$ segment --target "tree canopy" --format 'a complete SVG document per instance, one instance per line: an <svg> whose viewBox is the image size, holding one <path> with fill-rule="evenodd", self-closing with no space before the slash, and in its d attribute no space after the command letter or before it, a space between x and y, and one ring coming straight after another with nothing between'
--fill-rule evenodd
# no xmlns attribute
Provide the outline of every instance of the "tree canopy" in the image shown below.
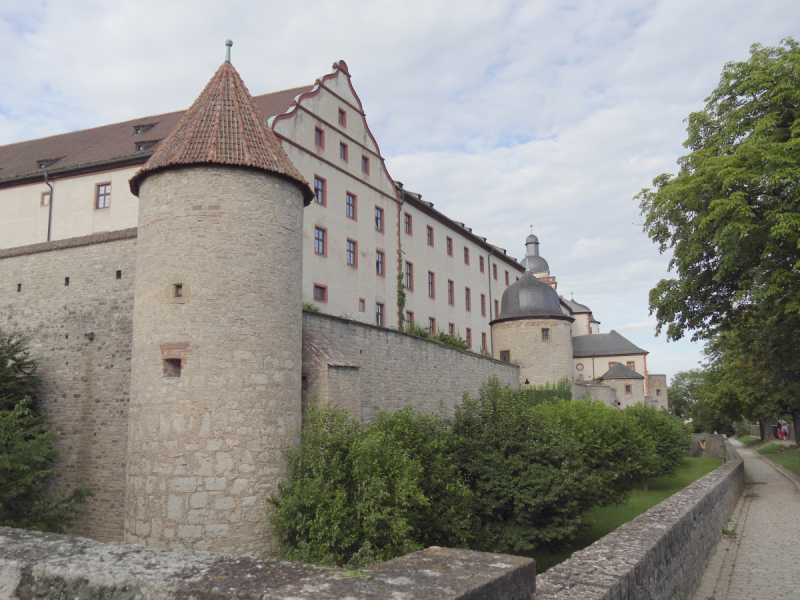
<svg viewBox="0 0 800 600"><path fill-rule="evenodd" d="M796 325L800 307L800 117L800 46L791 37L775 48L752 45L749 61L726 63L716 90L706 99L705 109L689 115L685 146L691 152L679 159L678 175L662 174L654 179L654 189L643 189L637 196L645 220L644 229L662 252L672 250L671 268L678 276L660 281L650 294L650 310L656 314L659 333L664 326L669 339L678 340L691 330L696 340L754 319L765 315L792 320Z"/></svg>

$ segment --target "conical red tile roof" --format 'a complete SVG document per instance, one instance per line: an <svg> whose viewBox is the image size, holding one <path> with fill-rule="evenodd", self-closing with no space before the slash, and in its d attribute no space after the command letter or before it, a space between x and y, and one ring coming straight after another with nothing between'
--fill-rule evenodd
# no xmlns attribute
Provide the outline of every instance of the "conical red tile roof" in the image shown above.
<svg viewBox="0 0 800 600"><path fill-rule="evenodd" d="M263 120L239 74L230 62L225 61L197 99L149 160L130 180L130 187L133 194L138 196L140 182L154 171L186 165L211 164L221 164L256 168L271 172L297 183L302 190L306 206L314 196L307 182L289 159L270 127Z"/></svg>

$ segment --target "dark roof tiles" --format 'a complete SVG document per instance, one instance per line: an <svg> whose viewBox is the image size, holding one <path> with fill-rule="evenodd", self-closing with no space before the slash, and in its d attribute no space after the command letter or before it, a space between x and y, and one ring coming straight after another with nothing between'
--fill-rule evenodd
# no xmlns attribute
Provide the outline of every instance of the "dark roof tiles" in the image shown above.
<svg viewBox="0 0 800 600"><path fill-rule="evenodd" d="M314 196L307 182L287 156L276 136L264 120L237 71L230 62L225 61L197 99L143 167L130 179L131 192L138 196L140 182L152 172L179 166L206 164L216 164L249 167L267 171L299 184L307 205Z"/></svg>
<svg viewBox="0 0 800 600"><path fill-rule="evenodd" d="M617 332L613 330L607 334L595 334L579 336L573 338L573 357L579 357L648 354L648 352L636 346Z"/></svg>
<svg viewBox="0 0 800 600"><path fill-rule="evenodd" d="M600 377L601 380L618 379L644 379L644 376L634 371L634 370L619 362L615 362L612 366L605 374Z"/></svg>

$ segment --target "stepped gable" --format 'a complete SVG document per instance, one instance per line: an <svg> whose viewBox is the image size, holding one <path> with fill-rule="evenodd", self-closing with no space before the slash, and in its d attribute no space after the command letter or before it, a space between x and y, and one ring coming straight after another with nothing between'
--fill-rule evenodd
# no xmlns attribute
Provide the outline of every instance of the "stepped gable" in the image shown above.
<svg viewBox="0 0 800 600"><path fill-rule="evenodd" d="M622 363L616 362L612 366L605 374L600 377L601 380L618 379L644 379L644 376L636 372Z"/></svg>
<svg viewBox="0 0 800 600"><path fill-rule="evenodd" d="M178 124L148 161L130 180L130 187L133 194L138 196L140 182L152 172L181 166L207 164L217 164L248 167L268 171L298 184L303 193L306 207L314 196L307 182L289 159L273 132L265 122L237 71L230 62L225 61L194 103L185 113Z"/></svg>
<svg viewBox="0 0 800 600"><path fill-rule="evenodd" d="M578 336L573 338L573 357L605 356L649 354L648 352L640 348L612 329L609 334L595 334Z"/></svg>

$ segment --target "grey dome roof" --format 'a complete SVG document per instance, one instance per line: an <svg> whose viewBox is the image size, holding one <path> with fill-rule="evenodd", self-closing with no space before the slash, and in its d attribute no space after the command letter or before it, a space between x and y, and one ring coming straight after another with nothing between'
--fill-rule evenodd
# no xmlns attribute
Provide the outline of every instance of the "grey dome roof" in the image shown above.
<svg viewBox="0 0 800 600"><path fill-rule="evenodd" d="M539 243L538 240L537 236L533 234L530 234L526 239L526 245L532 243Z"/></svg>
<svg viewBox="0 0 800 600"><path fill-rule="evenodd" d="M533 256L528 256L522 261L525 263L524 266L533 273L549 272L549 266L546 260L540 256L537 255Z"/></svg>
<svg viewBox="0 0 800 600"><path fill-rule="evenodd" d="M500 315L492 323L528 317L539 318L557 318L571 321L575 320L563 314L558 295L553 288L534 277L527 269L520 279L506 289L502 297Z"/></svg>

